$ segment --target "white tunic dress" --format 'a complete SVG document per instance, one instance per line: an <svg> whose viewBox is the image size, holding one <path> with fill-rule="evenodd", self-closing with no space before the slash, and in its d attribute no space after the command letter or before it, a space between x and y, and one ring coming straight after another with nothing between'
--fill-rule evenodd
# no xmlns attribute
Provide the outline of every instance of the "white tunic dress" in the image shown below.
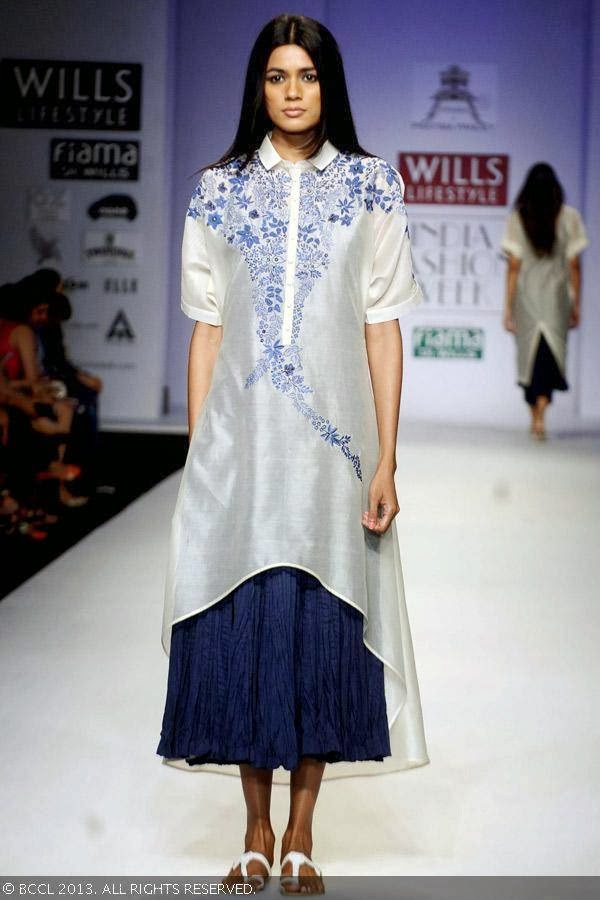
<svg viewBox="0 0 600 900"><path fill-rule="evenodd" d="M204 171L192 199L185 222L182 257L182 310L193 319L224 327L210 388L195 424L172 520L162 635L163 650L170 652L171 625L212 606L254 573L274 566L297 566L316 576L328 591L362 612L364 644L384 663L384 680L392 756L382 761L340 762L325 768L324 778L387 772L428 763L395 520L385 534L379 536L362 526L361 513L368 508L368 488L378 460L378 433L363 325L398 318L421 301L422 294L413 274L402 181L398 172L383 159L339 152L328 140L313 158L294 163L281 159L267 134L244 170L239 160ZM239 767L208 764L192 768L183 760L164 761L187 770L239 774ZM274 783L289 783L289 770L274 770Z"/></svg>
<svg viewBox="0 0 600 900"><path fill-rule="evenodd" d="M588 243L585 228L579 212L573 207L562 204L556 223L556 240L552 255L538 257L528 238L517 211L513 210L509 215L501 245L503 250L520 260L513 314L516 330L518 384L526 386L531 383L539 337L543 333L562 375L566 380L566 357L568 326L571 302L568 261L581 253Z"/></svg>

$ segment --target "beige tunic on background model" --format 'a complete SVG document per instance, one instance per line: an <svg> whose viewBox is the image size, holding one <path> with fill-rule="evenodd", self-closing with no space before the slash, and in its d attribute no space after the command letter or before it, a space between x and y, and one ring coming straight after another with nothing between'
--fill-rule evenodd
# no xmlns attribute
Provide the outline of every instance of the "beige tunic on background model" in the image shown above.
<svg viewBox="0 0 600 900"><path fill-rule="evenodd" d="M578 255L587 246L588 242L583 222L579 212L573 207L562 204L556 223L556 240L552 255L539 257L536 253L526 234L518 212L514 210L510 213L501 245L502 249L521 261L517 282L513 311L516 333L518 383L523 386L530 385L540 333L544 335L562 375L566 380L566 350L571 301L568 261Z"/></svg>
<svg viewBox="0 0 600 900"><path fill-rule="evenodd" d="M328 141L312 159L294 163L281 159L267 133L245 170L238 160L205 171L192 198L185 225L182 259L182 310L193 319L224 327L210 388L195 425L172 520L162 636L164 651L169 654L172 625L214 605L253 574L274 566L296 566L316 576L327 590L363 613L363 638L366 646L384 663L384 680L392 755L383 761L335 762L326 766L324 778L383 773L428 763L395 520L383 536L372 533L361 524L362 510L368 509L368 489L378 461L377 423L366 348L364 323L396 319L421 301L421 291L413 276L407 219L399 173L381 158L341 153ZM191 767L180 759L164 761L188 771L208 771L239 775L239 766L208 764ZM274 782L288 784L290 772L282 767L274 771Z"/></svg>

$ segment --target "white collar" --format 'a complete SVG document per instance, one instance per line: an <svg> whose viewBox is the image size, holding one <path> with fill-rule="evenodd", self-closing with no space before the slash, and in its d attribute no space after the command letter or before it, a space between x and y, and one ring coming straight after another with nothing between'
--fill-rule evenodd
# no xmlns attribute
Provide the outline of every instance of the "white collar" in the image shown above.
<svg viewBox="0 0 600 900"><path fill-rule="evenodd" d="M258 150L258 154L263 165L268 170L280 163L286 168L295 164L290 161L283 159L274 146L271 140L272 130L269 130L266 134ZM337 149L327 138L318 152L310 158L298 162L309 163L321 171L335 158L338 153Z"/></svg>

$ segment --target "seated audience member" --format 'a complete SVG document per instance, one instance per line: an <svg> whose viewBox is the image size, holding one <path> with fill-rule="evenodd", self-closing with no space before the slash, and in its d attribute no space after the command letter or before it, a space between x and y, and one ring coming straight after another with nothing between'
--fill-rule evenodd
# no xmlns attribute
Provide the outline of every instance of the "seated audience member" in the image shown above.
<svg viewBox="0 0 600 900"><path fill-rule="evenodd" d="M75 410L76 400L64 396L43 372L39 360L39 346L34 329L47 318L48 299L35 294L28 283L25 288L20 284L5 287L0 296L0 357L4 373L12 388L33 400L35 415L30 418L31 428L42 434L56 439L55 457L50 461L45 475L59 479L59 501L68 506L81 505L88 499L75 497L66 488L65 482L81 474L79 466L65 464L64 457L70 437Z"/></svg>
<svg viewBox="0 0 600 900"><path fill-rule="evenodd" d="M66 458L75 459L82 468L81 485L90 490L94 489L98 452L98 398L103 386L100 378L73 364L66 354L62 324L72 316L72 309L68 297L64 295L62 276L55 269L40 269L20 282L28 293L45 297L48 301L47 315L34 325L40 343L42 364L45 373L49 378L60 381L65 385L68 396L77 400L69 445Z"/></svg>

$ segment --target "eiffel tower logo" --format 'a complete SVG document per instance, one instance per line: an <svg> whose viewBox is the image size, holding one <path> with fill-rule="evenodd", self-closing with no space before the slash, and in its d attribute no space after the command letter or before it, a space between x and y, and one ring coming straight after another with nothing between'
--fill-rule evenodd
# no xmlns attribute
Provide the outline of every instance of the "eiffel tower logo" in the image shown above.
<svg viewBox="0 0 600 900"><path fill-rule="evenodd" d="M480 117L477 107L477 98L469 89L470 73L456 65L452 65L439 73L440 81L440 87L432 96L432 105L426 117L422 120L422 124L430 124L436 120L443 111L464 114L477 127L485 128L486 124Z"/></svg>

